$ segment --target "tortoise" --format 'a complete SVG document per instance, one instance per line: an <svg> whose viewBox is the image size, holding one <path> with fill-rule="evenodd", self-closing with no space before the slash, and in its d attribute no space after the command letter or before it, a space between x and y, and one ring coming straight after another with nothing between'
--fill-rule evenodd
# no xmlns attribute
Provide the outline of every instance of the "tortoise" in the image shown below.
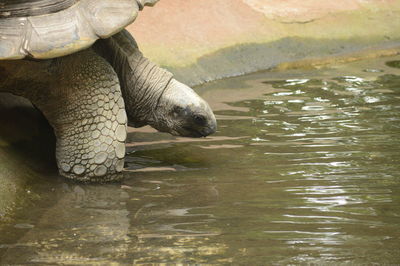
<svg viewBox="0 0 400 266"><path fill-rule="evenodd" d="M188 86L177 81L170 72L157 66L142 55L133 37L123 28L134 21L139 11L145 6L153 6L159 0L3 0L0 4L0 91L10 93L27 98L42 112L54 130L56 137L56 159L60 175L70 179L86 182L102 182L120 179L124 164L127 125L135 127L149 125L160 131L187 137L203 137L216 132L216 119L209 105Z"/></svg>

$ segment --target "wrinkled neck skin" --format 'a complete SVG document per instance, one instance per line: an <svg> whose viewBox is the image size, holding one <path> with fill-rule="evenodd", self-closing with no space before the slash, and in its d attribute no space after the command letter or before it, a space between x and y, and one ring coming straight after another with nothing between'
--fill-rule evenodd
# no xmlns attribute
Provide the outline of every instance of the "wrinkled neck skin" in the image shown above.
<svg viewBox="0 0 400 266"><path fill-rule="evenodd" d="M129 125L135 127L140 127L149 124L154 124L157 119L156 112L161 97L168 86L172 78L172 74L165 70L157 66L142 55L137 46L133 38L126 39L130 37L119 33L107 39L97 41L94 46L95 51L107 60L112 66L118 75L120 80L121 88L125 102L127 114L129 118Z"/></svg>
<svg viewBox="0 0 400 266"><path fill-rule="evenodd" d="M159 67L144 57L139 50L135 41L131 35L125 30L124 30L107 39L97 41L94 46L95 51L107 60L112 66L116 72L120 80L121 88L124 98L130 126L139 127L149 124L159 131L187 137L203 137L215 132L216 128L216 119L211 109L205 101L200 97L190 88L174 79L171 73Z"/></svg>

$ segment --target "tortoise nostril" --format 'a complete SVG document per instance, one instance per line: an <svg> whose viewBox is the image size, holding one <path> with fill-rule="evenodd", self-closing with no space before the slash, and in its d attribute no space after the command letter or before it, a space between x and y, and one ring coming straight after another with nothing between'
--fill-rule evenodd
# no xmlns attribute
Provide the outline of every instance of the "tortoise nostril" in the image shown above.
<svg viewBox="0 0 400 266"><path fill-rule="evenodd" d="M201 133L204 137L212 134L216 132L216 127L214 126L210 127L208 127L203 129Z"/></svg>

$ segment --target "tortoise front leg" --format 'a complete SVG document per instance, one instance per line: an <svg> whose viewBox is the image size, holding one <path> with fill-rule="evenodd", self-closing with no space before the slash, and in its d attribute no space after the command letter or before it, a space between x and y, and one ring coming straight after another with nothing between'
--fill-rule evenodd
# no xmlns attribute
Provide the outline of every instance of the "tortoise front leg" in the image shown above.
<svg viewBox="0 0 400 266"><path fill-rule="evenodd" d="M124 163L127 120L124 103L121 93L118 78L111 66L102 58L89 49L75 54L54 60L49 70L58 76L55 82L47 88L26 91L26 96L42 111L54 129L57 138L56 151L56 156L60 174L72 180L102 182L120 179Z"/></svg>

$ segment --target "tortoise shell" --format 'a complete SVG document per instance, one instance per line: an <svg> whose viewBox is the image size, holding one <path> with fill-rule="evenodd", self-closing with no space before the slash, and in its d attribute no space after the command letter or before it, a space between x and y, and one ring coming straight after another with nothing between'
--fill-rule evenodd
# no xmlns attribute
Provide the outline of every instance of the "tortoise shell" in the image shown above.
<svg viewBox="0 0 400 266"><path fill-rule="evenodd" d="M53 58L73 53L86 48L93 44L99 38L106 38L118 32L135 20L139 11L146 5L153 5L159 0L2 0L0 4L0 60L11 59L21 59L27 57L39 59Z"/></svg>

